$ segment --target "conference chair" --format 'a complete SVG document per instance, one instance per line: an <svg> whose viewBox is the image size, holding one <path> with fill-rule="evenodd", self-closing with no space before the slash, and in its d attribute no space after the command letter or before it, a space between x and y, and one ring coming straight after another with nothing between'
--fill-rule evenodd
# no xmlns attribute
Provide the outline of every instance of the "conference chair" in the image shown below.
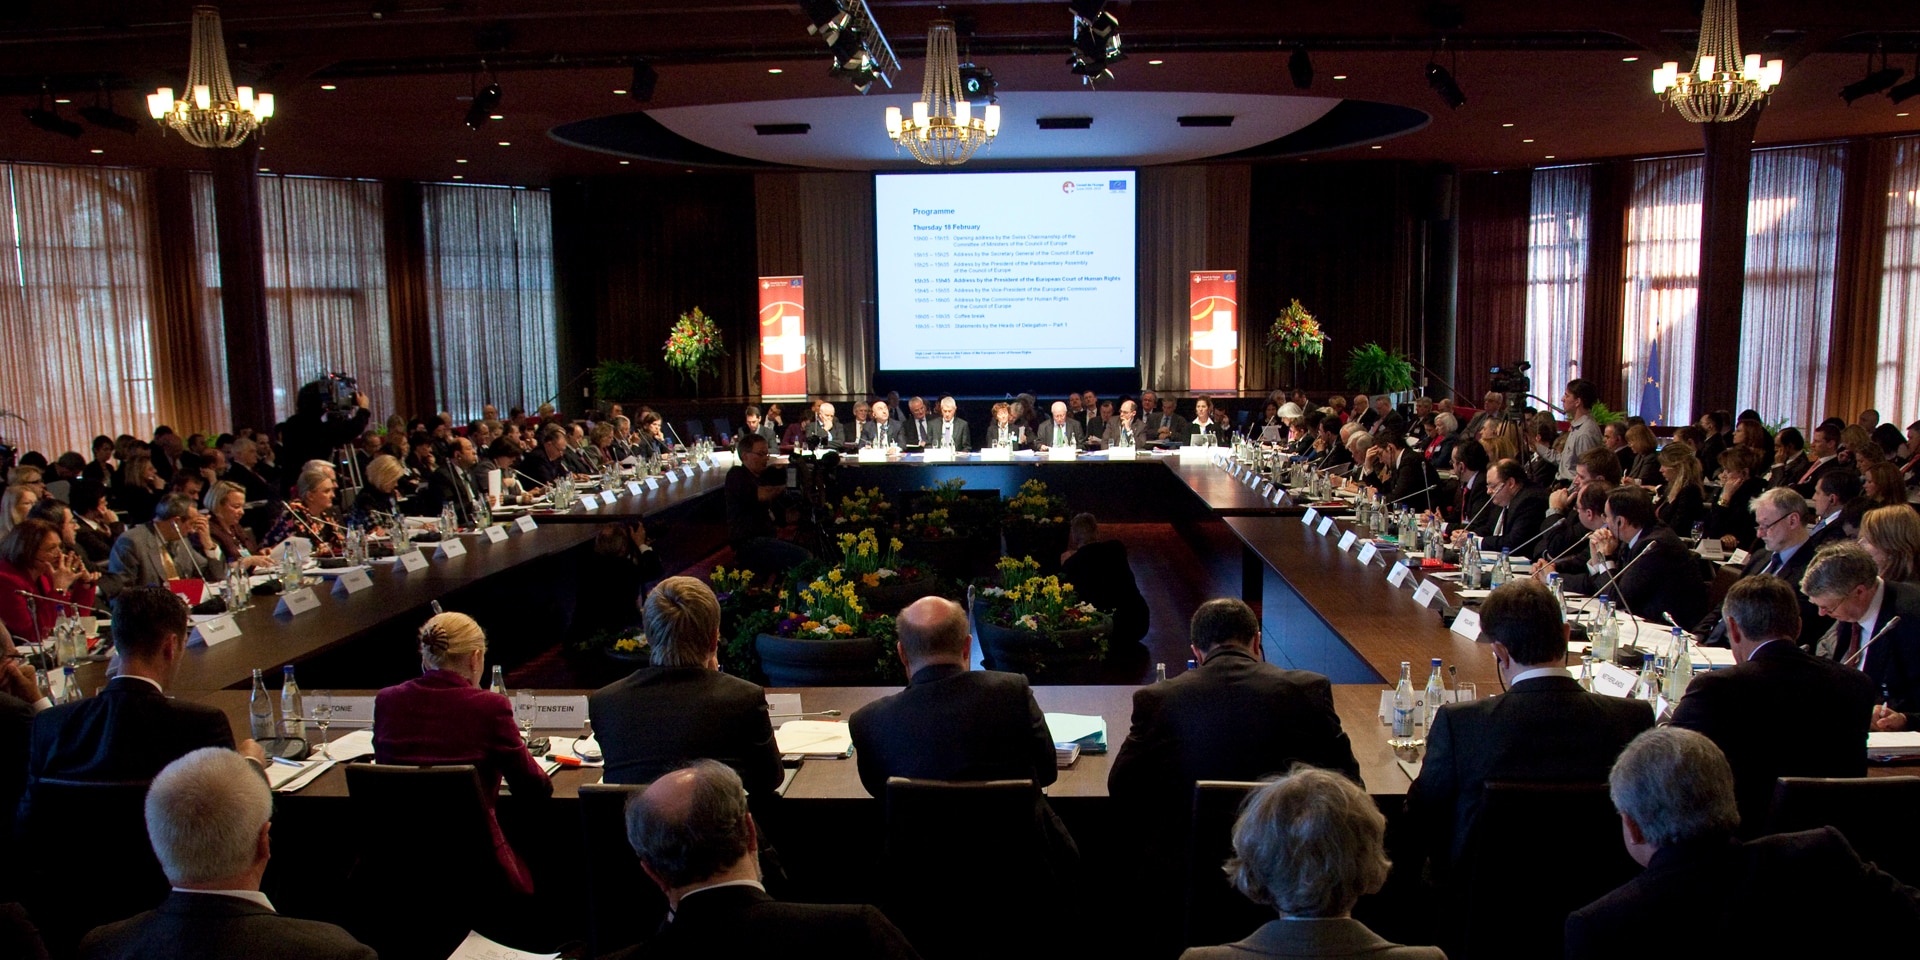
<svg viewBox="0 0 1920 960"><path fill-rule="evenodd" d="M666 915L667 903L657 885L645 874L627 839L625 805L645 789L645 785L592 783L579 786L582 849L586 871L589 956L600 956L635 944L656 930Z"/></svg>
<svg viewBox="0 0 1920 960"><path fill-rule="evenodd" d="M681 439L683 443L690 443L707 439L706 429L701 424L698 419L688 419L684 424L686 431Z"/></svg>
<svg viewBox="0 0 1920 960"><path fill-rule="evenodd" d="M444 957L450 955L471 929L505 942L513 942L511 918L521 912L498 860L476 767L467 764L426 767L356 763L346 765L350 815L358 850L346 884L356 908L346 914L345 927L383 956Z"/></svg>
<svg viewBox="0 0 1920 960"><path fill-rule="evenodd" d="M882 909L927 959L1058 955L1051 934L1070 925L1077 912L1064 900L1048 836L1037 814L1038 789L1031 779L961 782L892 777L887 781L884 853L877 900Z"/></svg>
<svg viewBox="0 0 1920 960"><path fill-rule="evenodd" d="M1910 825L1914 810L1920 810L1920 776L1841 778L1780 777L1776 783L1766 827L1769 834L1832 826L1844 836L1863 860L1871 861L1909 886L1920 882L1920 835Z"/></svg>
<svg viewBox="0 0 1920 960"><path fill-rule="evenodd" d="M42 778L30 785L20 818L15 863L31 881L19 892L53 957L72 956L82 936L97 925L119 920L158 906L168 896L169 886L150 844L143 808L148 781L92 782Z"/></svg>
<svg viewBox="0 0 1920 960"><path fill-rule="evenodd" d="M1451 958L1471 959L1561 957L1565 916L1630 880L1640 870L1622 846L1619 822L1605 783L1548 783L1488 781L1485 786L1484 803L1468 835L1459 864L1463 882L1451 913L1451 940L1441 944ZM1552 838L1544 848L1541 838Z"/></svg>
<svg viewBox="0 0 1920 960"><path fill-rule="evenodd" d="M735 435L729 419L724 417L712 419L713 432L712 436L717 444L725 444Z"/></svg>
<svg viewBox="0 0 1920 960"><path fill-rule="evenodd" d="M1185 911L1185 946L1214 945L1238 941L1274 917L1273 908L1253 903L1231 885L1221 866L1233 854L1232 831L1246 797L1264 784L1258 782L1201 780L1195 783L1191 821L1186 844Z"/></svg>

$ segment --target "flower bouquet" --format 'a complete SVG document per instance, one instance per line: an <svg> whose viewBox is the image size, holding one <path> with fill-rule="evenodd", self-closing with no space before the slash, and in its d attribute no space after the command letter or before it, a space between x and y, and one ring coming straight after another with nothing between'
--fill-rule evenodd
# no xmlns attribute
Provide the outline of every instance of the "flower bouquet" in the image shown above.
<svg viewBox="0 0 1920 960"><path fill-rule="evenodd" d="M1272 364L1277 369L1284 362L1297 366L1300 359L1306 358L1318 361L1323 358L1325 347L1330 338L1325 334L1317 320L1296 298L1274 320L1268 331L1265 342Z"/></svg>
<svg viewBox="0 0 1920 960"><path fill-rule="evenodd" d="M1039 563L1032 558L1007 558L997 565L999 584L976 589L974 605L984 660L988 668L1021 672L1036 680L1083 681L1098 679L1097 668L1107 655L1112 616L1075 597L1073 586L1054 576L1039 576Z"/></svg>
<svg viewBox="0 0 1920 960"><path fill-rule="evenodd" d="M1049 493L1045 483L1038 480L1027 480L1015 496L1007 500L1003 517L1003 553L1007 556L1040 556L1047 571L1057 569L1059 556L1066 550L1068 535L1067 526L1068 512L1064 499Z"/></svg>
<svg viewBox="0 0 1920 960"><path fill-rule="evenodd" d="M714 321L696 306L691 312L681 314L671 328L665 346L665 358L669 367L692 381L694 394L698 396L700 379L703 374L719 374L719 360L726 352L721 333Z"/></svg>
<svg viewBox="0 0 1920 960"><path fill-rule="evenodd" d="M795 580L788 597L789 602L751 616L744 622L756 632L753 643L757 670L771 686L850 685L900 682L902 670L893 652L894 634L893 617L873 614L855 588L853 580L838 566L821 572L816 565L813 580Z"/></svg>
<svg viewBox="0 0 1920 960"><path fill-rule="evenodd" d="M893 509L891 504L877 487L863 490L856 487L851 495L843 497L834 512L834 521L837 526L848 528L891 526Z"/></svg>

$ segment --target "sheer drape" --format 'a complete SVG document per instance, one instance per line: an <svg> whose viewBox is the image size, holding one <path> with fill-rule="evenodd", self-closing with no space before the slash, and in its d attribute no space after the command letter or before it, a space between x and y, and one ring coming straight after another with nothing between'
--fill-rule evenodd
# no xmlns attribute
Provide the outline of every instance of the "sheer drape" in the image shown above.
<svg viewBox="0 0 1920 960"><path fill-rule="evenodd" d="M1207 263L1207 169L1197 166L1148 167L1139 172L1137 307L1140 385L1166 391L1183 392L1190 381L1189 359L1191 286L1189 271L1231 267L1235 265ZM1241 367L1266 362L1266 353L1241 353ZM1243 328L1252 321L1242 309L1239 323Z"/></svg>
<svg viewBox="0 0 1920 960"><path fill-rule="evenodd" d="M1894 150L1886 208L1886 239L1882 264L1879 344L1875 383L1875 404L1884 419L1903 425L1920 413L1920 137L1900 140Z"/></svg>
<svg viewBox="0 0 1920 960"><path fill-rule="evenodd" d="M760 276L804 275L809 392L833 397L866 396L872 388L871 376L877 353L871 326L877 291L874 275L874 232L870 176L856 172L755 175L757 263ZM758 338L742 347L753 362L755 392L758 388Z"/></svg>
<svg viewBox="0 0 1920 960"><path fill-rule="evenodd" d="M1456 359L1450 378L1461 403L1477 406L1491 367L1510 364L1526 356L1531 170L1468 172L1459 177L1459 218ZM1435 396L1446 396L1444 384L1430 383Z"/></svg>
<svg viewBox="0 0 1920 960"><path fill-rule="evenodd" d="M151 323L155 294L150 245L154 230L148 173L103 167L67 167L17 164L0 166L0 341L8 345L0 361L0 407L27 420L0 419L0 435L53 457L66 450L85 451L95 433L149 435L159 416L154 403Z"/></svg>
<svg viewBox="0 0 1920 960"><path fill-rule="evenodd" d="M1818 423L1824 405L1835 288L1835 274L1847 148L1835 144L1783 150L1757 151L1753 153L1737 399L1739 409L1756 408L1769 423L1784 418L1795 424Z"/></svg>
<svg viewBox="0 0 1920 960"><path fill-rule="evenodd" d="M1622 387L1628 410L1656 424L1683 424L1691 421L1702 209L1701 157L1641 161L1634 165L1634 186L1626 221L1623 344L1624 381ZM1659 381L1659 409L1641 409L1648 379ZM1647 376L1656 343L1658 347L1658 377Z"/></svg>
<svg viewBox="0 0 1920 960"><path fill-rule="evenodd" d="M395 411L380 183L374 182L273 176L262 177L261 190L270 341L273 355L276 409L280 416L290 415L298 387L328 372L343 372L357 378L378 417Z"/></svg>
<svg viewBox="0 0 1920 960"><path fill-rule="evenodd" d="M1590 237L1591 167L1562 167L1533 171L1528 247L1526 319L1526 357L1532 365L1531 376L1536 395L1558 401L1569 381L1585 374L1577 367L1583 354L1587 295L1586 287ZM1612 383L1597 382L1605 399L1613 396Z"/></svg>
<svg viewBox="0 0 1920 960"><path fill-rule="evenodd" d="M195 299L197 314L195 321L201 346L213 359L211 388L222 412L229 410L230 384L227 369L226 338L222 305L222 290L215 208L213 176L204 172L195 172L190 175L195 251L194 277L199 286L199 294Z"/></svg>
<svg viewBox="0 0 1920 960"><path fill-rule="evenodd" d="M451 185L423 186L426 295L431 336L436 409L451 411L459 421L477 417L483 404L532 407L553 394L557 382L550 196L545 190Z"/></svg>

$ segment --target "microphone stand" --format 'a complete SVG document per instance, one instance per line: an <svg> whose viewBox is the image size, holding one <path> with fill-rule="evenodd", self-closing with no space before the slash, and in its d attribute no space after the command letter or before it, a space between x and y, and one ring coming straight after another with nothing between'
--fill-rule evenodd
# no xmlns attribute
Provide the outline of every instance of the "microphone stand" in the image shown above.
<svg viewBox="0 0 1920 960"><path fill-rule="evenodd" d="M1895 615L1885 624L1855 652L1843 661L1843 666L1856 666L1863 661L1866 653L1873 643L1879 639L1900 622L1900 616Z"/></svg>
<svg viewBox="0 0 1920 960"><path fill-rule="evenodd" d="M1561 517L1520 544L1509 548L1505 548L1508 553L1516 553L1520 550L1532 544L1552 530L1566 523L1566 517ZM1640 558L1636 557L1636 561Z"/></svg>

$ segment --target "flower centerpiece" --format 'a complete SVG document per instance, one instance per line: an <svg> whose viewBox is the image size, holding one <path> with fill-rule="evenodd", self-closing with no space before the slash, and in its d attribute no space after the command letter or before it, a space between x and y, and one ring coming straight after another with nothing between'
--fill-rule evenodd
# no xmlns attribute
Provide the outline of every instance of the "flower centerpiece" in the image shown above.
<svg viewBox="0 0 1920 960"><path fill-rule="evenodd" d="M865 527L891 526L893 507L877 487L863 490L856 487L850 495L843 497L834 512L834 521L837 526L850 529Z"/></svg>
<svg viewBox="0 0 1920 960"><path fill-rule="evenodd" d="M883 543L875 529L868 528L856 533L841 533L836 540L842 552L842 564L834 573L844 570L851 587L861 595L872 610L895 613L911 602L934 592L935 580L931 572L920 564L900 558L903 543L898 537L890 537Z"/></svg>
<svg viewBox="0 0 1920 960"><path fill-rule="evenodd" d="M647 661L651 655L651 645L640 624L632 624L627 626L600 631L576 643L575 648L584 652L598 652L615 660L626 661Z"/></svg>
<svg viewBox="0 0 1920 960"><path fill-rule="evenodd" d="M900 682L902 671L893 652L895 631L892 617L873 613L857 590L854 579L838 566L823 571L816 563L810 570L794 569L798 576L791 586L785 603L745 619L741 633L752 630L757 673L766 678L768 686L849 685Z"/></svg>
<svg viewBox="0 0 1920 960"><path fill-rule="evenodd" d="M727 354L720 331L713 319L695 306L690 313L682 313L671 328L665 346L665 358L669 366L692 382L694 395L698 396L700 379L703 374L719 374L719 358Z"/></svg>
<svg viewBox="0 0 1920 960"><path fill-rule="evenodd" d="M1265 340L1271 363L1277 369L1284 362L1292 365L1296 368L1302 357L1317 361L1323 359L1325 346L1329 339L1314 316L1296 298L1273 320Z"/></svg>
<svg viewBox="0 0 1920 960"><path fill-rule="evenodd" d="M1075 597L1074 587L1055 576L1039 575L1039 563L1031 557L1006 557L997 566L998 584L977 589L974 602L984 661L988 668L1021 672L1037 680L1093 680L1107 653L1112 616Z"/></svg>
<svg viewBox="0 0 1920 960"><path fill-rule="evenodd" d="M929 540L935 540L955 536L957 531L952 522L950 509L937 507L909 515L903 527L903 531L911 536Z"/></svg>
<svg viewBox="0 0 1920 960"><path fill-rule="evenodd" d="M1009 524L1023 523L1037 525L1062 524L1066 522L1064 499L1048 493L1047 485L1041 480L1029 479L1023 483L1017 494L1006 502L1006 518Z"/></svg>

